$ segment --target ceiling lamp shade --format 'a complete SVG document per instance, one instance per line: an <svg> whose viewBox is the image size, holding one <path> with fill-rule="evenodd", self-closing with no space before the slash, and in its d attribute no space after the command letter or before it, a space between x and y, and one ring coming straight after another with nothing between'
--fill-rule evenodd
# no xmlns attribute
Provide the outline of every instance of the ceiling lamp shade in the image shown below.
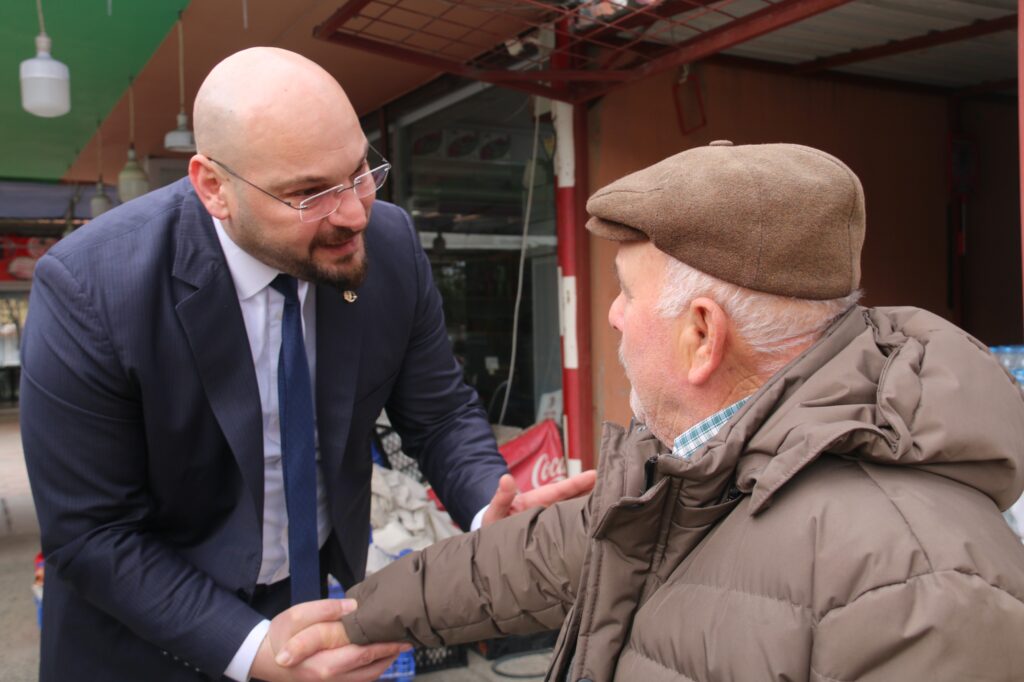
<svg viewBox="0 0 1024 682"><path fill-rule="evenodd" d="M196 152L196 146L193 132L188 127L188 116L182 111L177 116L177 128L169 132L165 135L164 144L165 148L170 151L192 153Z"/></svg>
<svg viewBox="0 0 1024 682"><path fill-rule="evenodd" d="M133 87L129 84L129 146L126 163L118 175L118 192L121 202L127 202L148 192L150 188L148 177L138 162L134 145L134 102Z"/></svg>
<svg viewBox="0 0 1024 682"><path fill-rule="evenodd" d="M102 127L100 126L97 131L97 159L98 179L96 185L96 190L90 201L90 217L95 218L113 207L111 199L107 196L102 178L102 171L103 167L102 160Z"/></svg>
<svg viewBox="0 0 1024 682"><path fill-rule="evenodd" d="M118 194L122 202L127 202L144 194L149 191L149 180L145 172L137 161L135 149L132 145L128 151L127 162L118 175Z"/></svg>
<svg viewBox="0 0 1024 682"><path fill-rule="evenodd" d="M188 117L185 111L184 60L183 25L179 11L178 27L179 104L180 108L177 118L177 127L166 134L164 141L164 147L170 151L192 153L196 152L196 146L193 132L188 128Z"/></svg>
<svg viewBox="0 0 1024 682"><path fill-rule="evenodd" d="M52 58L50 54L52 42L45 30L41 4L41 0L37 0L40 32L35 41L37 52L36 57L22 61L19 68L22 107L29 113L37 116L49 118L60 116L70 112L70 78L68 66Z"/></svg>
<svg viewBox="0 0 1024 682"><path fill-rule="evenodd" d="M92 218L96 218L103 213L112 208L112 202L105 192L105 187L102 180L98 180L96 186L96 190L90 201L90 214Z"/></svg>

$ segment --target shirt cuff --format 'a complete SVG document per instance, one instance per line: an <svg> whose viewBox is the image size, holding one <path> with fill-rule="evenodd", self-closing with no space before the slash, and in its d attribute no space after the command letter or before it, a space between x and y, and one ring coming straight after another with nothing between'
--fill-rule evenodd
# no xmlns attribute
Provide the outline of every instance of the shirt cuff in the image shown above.
<svg viewBox="0 0 1024 682"><path fill-rule="evenodd" d="M476 531L481 527L484 514L489 508L489 504L478 511L471 522L470 531Z"/></svg>
<svg viewBox="0 0 1024 682"><path fill-rule="evenodd" d="M270 624L269 620L264 619L253 628L229 664L224 673L225 676L237 682L249 682L251 669L259 649L269 630Z"/></svg>

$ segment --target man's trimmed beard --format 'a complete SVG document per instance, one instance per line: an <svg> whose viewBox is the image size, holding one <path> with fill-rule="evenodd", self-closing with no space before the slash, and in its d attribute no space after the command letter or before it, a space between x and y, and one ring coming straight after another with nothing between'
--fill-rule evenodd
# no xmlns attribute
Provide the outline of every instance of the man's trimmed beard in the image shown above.
<svg viewBox="0 0 1024 682"><path fill-rule="evenodd" d="M358 288L365 280L368 272L368 255L364 238L358 232L342 227L336 227L327 235L317 232L309 245L307 258L295 258L268 243L258 229L251 229L256 220L251 220L248 206L240 202L238 215L233 222L236 243L251 255L266 264L301 280L342 290ZM320 247L360 238L364 240L361 251L346 258L342 263L329 266L318 265L314 258L315 250Z"/></svg>
<svg viewBox="0 0 1024 682"><path fill-rule="evenodd" d="M349 233L348 239L361 238L359 234L340 227L331 237L323 237L318 233L310 244L308 260L296 260L291 264L298 272L294 273L298 278L321 285L334 287L341 290L356 289L363 284L368 273L369 261L364 239L362 250L350 256L341 264L328 268L317 264L314 258L314 252L317 247L329 245L335 243L334 239L341 230ZM341 269L347 265L349 269Z"/></svg>

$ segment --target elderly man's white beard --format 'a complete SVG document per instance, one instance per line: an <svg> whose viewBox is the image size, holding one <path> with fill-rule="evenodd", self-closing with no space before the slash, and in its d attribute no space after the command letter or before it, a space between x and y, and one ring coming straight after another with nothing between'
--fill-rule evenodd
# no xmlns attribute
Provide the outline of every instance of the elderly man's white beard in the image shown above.
<svg viewBox="0 0 1024 682"><path fill-rule="evenodd" d="M618 351L618 358L626 373L627 379L630 383L630 395L629 397L630 407L637 422L646 423L647 419L646 413L636 390L633 386L633 380L628 366L623 353L621 342Z"/></svg>

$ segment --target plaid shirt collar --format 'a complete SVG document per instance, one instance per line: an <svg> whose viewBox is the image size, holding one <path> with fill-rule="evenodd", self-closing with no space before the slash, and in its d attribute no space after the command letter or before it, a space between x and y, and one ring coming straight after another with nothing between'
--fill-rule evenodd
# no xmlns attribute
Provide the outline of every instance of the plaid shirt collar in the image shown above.
<svg viewBox="0 0 1024 682"><path fill-rule="evenodd" d="M744 398L712 415L685 431L674 440L673 456L686 460L690 459L693 453L714 437L733 415L747 402L748 398Z"/></svg>

